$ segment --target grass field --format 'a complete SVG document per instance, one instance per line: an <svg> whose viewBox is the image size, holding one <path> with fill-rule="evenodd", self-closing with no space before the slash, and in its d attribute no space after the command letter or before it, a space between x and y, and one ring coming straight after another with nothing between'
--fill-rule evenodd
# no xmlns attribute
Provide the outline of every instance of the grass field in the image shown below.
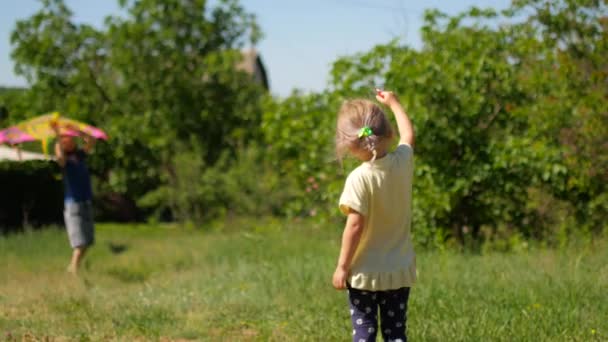
<svg viewBox="0 0 608 342"><path fill-rule="evenodd" d="M331 289L330 280L338 250L340 228L246 221L233 224L239 228L221 232L189 230L148 226L98 225L98 240L78 278L65 274L69 253L63 230L51 229L0 238L0 340L109 340L308 341L348 341L350 326L345 294ZM409 338L414 341L608 341L608 243L604 242L559 251L537 250L519 253L475 255L450 252L418 252L419 282L412 292L409 309Z"/></svg>

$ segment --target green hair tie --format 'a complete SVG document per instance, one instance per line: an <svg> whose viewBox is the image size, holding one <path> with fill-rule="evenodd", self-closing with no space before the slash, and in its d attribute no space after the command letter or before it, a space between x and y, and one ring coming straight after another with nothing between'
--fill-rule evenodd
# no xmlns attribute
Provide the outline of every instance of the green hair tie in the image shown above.
<svg viewBox="0 0 608 342"><path fill-rule="evenodd" d="M361 138L368 137L372 135L373 135L373 133L372 129L368 126L363 126L359 132L358 137Z"/></svg>

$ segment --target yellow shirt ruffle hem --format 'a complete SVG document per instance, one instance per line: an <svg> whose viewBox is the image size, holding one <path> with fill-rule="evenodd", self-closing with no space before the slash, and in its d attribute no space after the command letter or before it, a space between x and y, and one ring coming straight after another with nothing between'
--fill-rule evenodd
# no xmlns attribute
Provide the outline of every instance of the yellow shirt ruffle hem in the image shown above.
<svg viewBox="0 0 608 342"><path fill-rule="evenodd" d="M374 291L383 291L397 289L404 287L409 287L413 286L416 280L416 269L414 265L408 269L392 272L380 272L376 273L368 272L355 272L349 276L349 280L350 286L356 289Z"/></svg>

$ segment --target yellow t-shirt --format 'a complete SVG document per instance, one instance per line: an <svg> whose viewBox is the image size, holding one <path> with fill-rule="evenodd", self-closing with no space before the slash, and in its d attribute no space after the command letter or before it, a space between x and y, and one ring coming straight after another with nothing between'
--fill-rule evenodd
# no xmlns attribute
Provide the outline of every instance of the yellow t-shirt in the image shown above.
<svg viewBox="0 0 608 342"><path fill-rule="evenodd" d="M351 172L347 179L339 202L340 210L346 215L350 209L357 211L365 217L365 226L351 264L349 279L352 288L375 291L395 289L413 286L416 276L415 255L410 234L412 211L413 151L410 145L400 144L394 152L389 153L384 157L373 162L365 162Z"/></svg>

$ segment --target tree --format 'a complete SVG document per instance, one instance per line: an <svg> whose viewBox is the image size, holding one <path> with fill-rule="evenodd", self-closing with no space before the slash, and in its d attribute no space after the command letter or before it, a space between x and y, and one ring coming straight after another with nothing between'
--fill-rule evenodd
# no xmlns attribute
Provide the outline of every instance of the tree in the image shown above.
<svg viewBox="0 0 608 342"><path fill-rule="evenodd" d="M547 185L553 202L562 201L568 203L571 208L567 214L572 217L566 220L570 225L587 231L599 231L605 228L608 215L608 172L608 146L606 138L608 134L608 87L606 81L608 77L608 63L605 58L608 53L608 4L604 1L569 0L557 1L526 0L516 2L514 8L515 13L527 11L534 13L517 27L527 27L528 34L518 39L528 41L535 51L522 57L523 64L521 82L526 92L535 94L535 101L520 109L528 115L534 129L530 133L538 140L558 151L567 172L559 181L549 181Z"/></svg>
<svg viewBox="0 0 608 342"><path fill-rule="evenodd" d="M41 10L30 17L18 22L11 38L17 73L25 77L31 85L28 97L31 115L57 110L108 129L111 140L110 144L100 146L99 157L94 160L94 168L100 177L103 188L137 199L164 183L170 188L177 183L174 157L181 153L192 153L199 161L192 165L213 165L225 150L235 151L239 143L256 136L255 128L260 119L259 103L264 91L252 82L251 76L234 69L241 56L240 49L246 44L254 44L260 36L254 16L246 12L236 0L221 0L213 8L205 0L165 0L119 1L126 15L106 18L104 28L97 29L85 24L74 24L70 11L62 0L43 0ZM167 205L174 208L178 204L169 197L151 196L162 200L156 206Z"/></svg>
<svg viewBox="0 0 608 342"><path fill-rule="evenodd" d="M338 92L345 94L355 91L360 87L370 87L378 76L386 82L386 88L396 90L411 113L417 130L415 198L416 225L430 228L429 235L423 239L431 241L434 235L446 230L461 242L465 233L470 232L477 238L483 226L495 226L501 224L516 226L522 223L527 184L530 175L534 173L533 153L525 148L532 142L522 132L527 128L526 121L511 114L511 109L527 101L528 97L517 84L516 71L510 59L513 53L508 29L496 29L482 22L497 16L493 10L483 11L474 8L467 13L451 18L437 11L427 12L422 30L424 47L418 51L392 44L377 47L368 53L337 61L333 70L334 84ZM474 25L466 24L465 19L475 19Z"/></svg>
<svg viewBox="0 0 608 342"><path fill-rule="evenodd" d="M293 96L269 107L263 127L278 160L294 171L292 176L305 186L303 168L327 175L329 189L338 193L342 183L336 173L311 156L326 153L325 145L332 140L333 126L326 119L335 117L338 99L353 97L370 97L370 91L377 83L397 92L411 113L417 131L414 221L417 240L427 244L449 236L463 243L468 233L477 239L505 231L539 239L551 238L555 231L565 227L599 231L605 226L608 201L606 195L607 121L606 52L606 4L599 1L530 1L515 1L512 7L500 13L490 9L472 8L466 12L452 17L435 10L427 11L422 31L423 45L420 50L414 50L395 41L379 45L369 51L339 59L334 63L330 90L321 94ZM330 198L315 198L303 193L312 199L306 206L314 205L337 215ZM271 119L286 118L290 122L278 127Z"/></svg>

